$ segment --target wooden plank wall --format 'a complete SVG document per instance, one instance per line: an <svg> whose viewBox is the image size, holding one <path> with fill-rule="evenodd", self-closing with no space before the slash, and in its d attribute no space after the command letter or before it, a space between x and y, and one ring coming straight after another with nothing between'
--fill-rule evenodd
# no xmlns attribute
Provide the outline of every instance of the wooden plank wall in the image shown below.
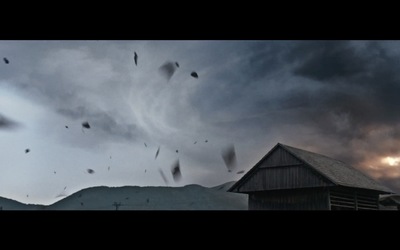
<svg viewBox="0 0 400 250"><path fill-rule="evenodd" d="M309 188L307 189L287 190L267 191L261 192L257 192L249 194L249 210L329 210L328 197L328 190L321 188Z"/></svg>
<svg viewBox="0 0 400 250"><path fill-rule="evenodd" d="M312 187L330 186L334 184L326 180L316 172L306 166L302 165L298 165L296 166L279 167L263 168L259 169L243 183L241 187L239 187L239 192L248 192L269 190L286 189L290 189Z"/></svg>

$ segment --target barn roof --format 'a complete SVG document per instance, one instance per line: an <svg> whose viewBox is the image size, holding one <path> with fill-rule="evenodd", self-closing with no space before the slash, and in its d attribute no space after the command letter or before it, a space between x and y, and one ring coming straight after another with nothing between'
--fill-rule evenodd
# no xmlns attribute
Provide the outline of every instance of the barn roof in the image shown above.
<svg viewBox="0 0 400 250"><path fill-rule="evenodd" d="M279 146L308 166L312 168L331 181L337 185L349 187L367 189L379 191L383 193L394 193L393 191L382 185L360 171L343 162L331 158L326 156L278 143L270 152L266 155L245 175L231 187L228 191L232 191L244 183L249 176L251 176L264 160Z"/></svg>

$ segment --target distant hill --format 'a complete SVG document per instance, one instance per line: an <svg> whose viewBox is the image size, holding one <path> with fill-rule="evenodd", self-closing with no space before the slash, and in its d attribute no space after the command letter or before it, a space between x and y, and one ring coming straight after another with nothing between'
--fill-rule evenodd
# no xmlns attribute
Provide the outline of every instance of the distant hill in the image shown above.
<svg viewBox="0 0 400 250"><path fill-rule="evenodd" d="M44 210L46 206L42 205L25 204L11 199L0 197L0 211L3 210Z"/></svg>
<svg viewBox="0 0 400 250"><path fill-rule="evenodd" d="M136 186L108 187L103 186L87 188L77 192L53 204L47 206L41 205L28 205L4 198L0 198L0 207L3 206L3 210L24 210L28 209L33 210L117 210L156 210L248 210L248 198L247 194L229 193L225 191L235 182L229 182L215 187L209 188L198 185L189 185L182 187L140 187Z"/></svg>

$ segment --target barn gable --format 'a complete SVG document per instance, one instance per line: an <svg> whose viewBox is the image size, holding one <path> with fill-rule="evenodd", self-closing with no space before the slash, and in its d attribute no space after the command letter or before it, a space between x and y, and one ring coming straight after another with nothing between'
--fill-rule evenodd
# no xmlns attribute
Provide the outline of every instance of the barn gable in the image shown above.
<svg viewBox="0 0 400 250"><path fill-rule="evenodd" d="M318 154L288 146L278 143L275 147L270 150L257 164L228 190L231 192L240 192L247 193L259 191L263 191L283 189L293 189L309 187L318 187L337 186L352 187L378 191L381 193L392 193L392 191L376 182L371 178L350 166L340 161Z"/></svg>
<svg viewBox="0 0 400 250"><path fill-rule="evenodd" d="M291 189L314 187L325 187L334 185L331 181L310 167L300 159L284 148L281 144L278 144L265 156L245 175L233 186L228 191L245 193L270 190Z"/></svg>

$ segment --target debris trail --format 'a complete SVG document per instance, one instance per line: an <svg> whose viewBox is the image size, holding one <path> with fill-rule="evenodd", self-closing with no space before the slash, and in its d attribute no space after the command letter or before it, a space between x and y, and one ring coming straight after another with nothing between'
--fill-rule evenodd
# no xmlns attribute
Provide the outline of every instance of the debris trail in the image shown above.
<svg viewBox="0 0 400 250"><path fill-rule="evenodd" d="M182 175L180 169L179 159L172 165L171 170L172 175L175 182L180 180L182 177Z"/></svg>
<svg viewBox="0 0 400 250"><path fill-rule="evenodd" d="M228 172L230 172L234 169L236 168L237 162L236 157L235 148L233 144L231 144L229 145L221 151L221 155L228 170Z"/></svg>
<svg viewBox="0 0 400 250"><path fill-rule="evenodd" d="M155 156L155 160L157 158L160 151L160 146L159 146Z"/></svg>

